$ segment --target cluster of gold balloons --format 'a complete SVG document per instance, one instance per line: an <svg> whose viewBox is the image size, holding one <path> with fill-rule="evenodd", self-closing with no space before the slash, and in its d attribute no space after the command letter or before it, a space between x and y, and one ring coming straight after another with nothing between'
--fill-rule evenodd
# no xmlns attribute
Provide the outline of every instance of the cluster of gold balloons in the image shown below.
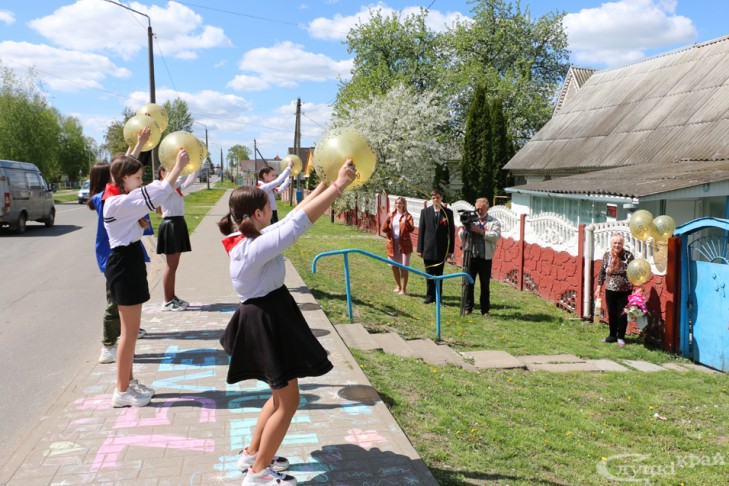
<svg viewBox="0 0 729 486"><path fill-rule="evenodd" d="M652 239L657 245L664 245L673 234L676 227L675 221L670 216L664 215L653 218L653 214L646 210L638 210L632 214L629 223L630 232L637 239L641 241L645 241ZM629 281L634 285L641 285L649 280L651 276L651 267L649 262L642 258L636 258L628 265L627 274Z"/></svg>
<svg viewBox="0 0 729 486"><path fill-rule="evenodd" d="M182 174L191 174L198 170L208 155L208 150L205 144L191 133L184 131L177 131L169 134L160 142L161 135L167 127L169 122L168 114L164 108L154 103L148 103L139 108L135 116L131 117L125 124L123 132L126 143L130 146L137 145L137 132L146 128L150 128L150 137L140 151L147 152L159 144L159 154L160 162L168 171L174 167L180 148L184 148L191 160L183 170Z"/></svg>
<svg viewBox="0 0 729 486"><path fill-rule="evenodd" d="M376 157L367 139L360 132L348 127L331 129L316 145L313 158L314 169L321 180L327 182L334 182L338 175L339 170L349 157L353 160L356 170L356 178L346 189L353 189L361 186L367 182L374 172L376 164Z"/></svg>

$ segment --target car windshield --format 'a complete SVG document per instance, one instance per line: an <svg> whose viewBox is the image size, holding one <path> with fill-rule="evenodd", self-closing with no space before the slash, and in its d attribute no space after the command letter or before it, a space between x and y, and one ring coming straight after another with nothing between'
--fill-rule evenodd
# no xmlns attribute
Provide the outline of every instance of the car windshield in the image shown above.
<svg viewBox="0 0 729 486"><path fill-rule="evenodd" d="M90 185L90 180L86 180L81 187L81 189L89 189Z"/></svg>

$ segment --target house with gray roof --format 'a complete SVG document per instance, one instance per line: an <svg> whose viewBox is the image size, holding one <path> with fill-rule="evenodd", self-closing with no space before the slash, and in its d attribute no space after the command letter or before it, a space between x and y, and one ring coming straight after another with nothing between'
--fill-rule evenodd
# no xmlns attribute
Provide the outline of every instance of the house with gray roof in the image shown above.
<svg viewBox="0 0 729 486"><path fill-rule="evenodd" d="M729 194L729 36L659 55L627 66L598 70L570 67L557 102L553 117L504 167L513 174L516 185L506 190L512 195L512 209L523 214L550 212L561 214L575 225L626 219L635 208L647 209L655 215L668 213L680 224L704 216L726 218L728 214L727 201Z"/></svg>

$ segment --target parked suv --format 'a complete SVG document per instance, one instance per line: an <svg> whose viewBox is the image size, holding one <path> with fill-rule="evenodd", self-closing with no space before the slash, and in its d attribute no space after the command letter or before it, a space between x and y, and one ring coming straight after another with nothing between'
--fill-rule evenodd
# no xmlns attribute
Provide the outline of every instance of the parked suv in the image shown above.
<svg viewBox="0 0 729 486"><path fill-rule="evenodd" d="M55 208L51 189L42 176L37 166L31 163L0 160L0 201L0 226L9 226L17 233L24 233L27 221L34 221L43 222L46 227L53 227L55 220Z"/></svg>
<svg viewBox="0 0 729 486"><path fill-rule="evenodd" d="M87 179L82 185L78 193L78 202L79 204L83 204L87 202L89 198L90 186L90 180Z"/></svg>

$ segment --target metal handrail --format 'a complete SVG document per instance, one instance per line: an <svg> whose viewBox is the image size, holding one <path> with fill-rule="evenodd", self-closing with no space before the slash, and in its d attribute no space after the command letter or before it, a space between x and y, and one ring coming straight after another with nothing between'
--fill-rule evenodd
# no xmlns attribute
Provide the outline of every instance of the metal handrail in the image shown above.
<svg viewBox="0 0 729 486"><path fill-rule="evenodd" d="M413 273L435 281L436 307L436 331L438 341L441 337L440 326L440 293L441 281L445 279L459 277L466 277L471 284L475 283L473 279L468 273L461 272L438 276L428 274L419 270L401 264L363 250L354 248L354 249L335 250L321 253L315 256L312 262L312 273L316 273L316 264L319 258L333 255L342 254L344 258L344 263L345 283L347 298L347 305L349 320L353 322L351 294L348 257L349 253L358 253L380 261L389 265L398 267Z"/></svg>

